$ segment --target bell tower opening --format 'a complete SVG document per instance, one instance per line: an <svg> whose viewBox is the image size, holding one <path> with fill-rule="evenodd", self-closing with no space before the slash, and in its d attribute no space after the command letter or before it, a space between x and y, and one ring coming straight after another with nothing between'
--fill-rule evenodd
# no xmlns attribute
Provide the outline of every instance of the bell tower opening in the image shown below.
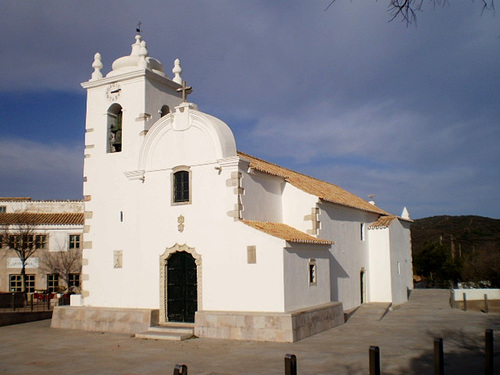
<svg viewBox="0 0 500 375"><path fill-rule="evenodd" d="M107 152L109 153L122 152L122 133L123 111L122 107L116 103L110 106L107 112L107 135L108 143Z"/></svg>

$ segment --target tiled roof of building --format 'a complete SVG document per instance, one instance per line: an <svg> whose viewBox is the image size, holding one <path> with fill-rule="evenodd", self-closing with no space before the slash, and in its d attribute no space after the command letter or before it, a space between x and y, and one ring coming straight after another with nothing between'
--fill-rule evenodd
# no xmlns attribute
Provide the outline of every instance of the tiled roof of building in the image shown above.
<svg viewBox="0 0 500 375"><path fill-rule="evenodd" d="M287 182L299 189L316 196L324 201L337 204L383 215L390 215L387 212L371 204L365 200L335 185L294 171L263 160L241 152L237 152L239 156L250 161L250 168L254 169L261 172L284 178Z"/></svg>
<svg viewBox="0 0 500 375"><path fill-rule="evenodd" d="M23 212L21 213L0 213L0 225L13 225L18 224L41 225L84 225L84 213L35 213Z"/></svg>
<svg viewBox="0 0 500 375"><path fill-rule="evenodd" d="M308 234L298 230L288 225L281 223L275 223L255 221L242 220L242 222L256 229L289 242L296 243L316 244L323 245L330 245L334 242L328 240L318 239Z"/></svg>
<svg viewBox="0 0 500 375"><path fill-rule="evenodd" d="M388 228L393 221L398 217L395 216L381 216L378 220L369 226L368 229L377 229Z"/></svg>
<svg viewBox="0 0 500 375"><path fill-rule="evenodd" d="M25 201L29 201L32 199L29 197L0 197L0 202L7 202L11 201L14 202Z"/></svg>

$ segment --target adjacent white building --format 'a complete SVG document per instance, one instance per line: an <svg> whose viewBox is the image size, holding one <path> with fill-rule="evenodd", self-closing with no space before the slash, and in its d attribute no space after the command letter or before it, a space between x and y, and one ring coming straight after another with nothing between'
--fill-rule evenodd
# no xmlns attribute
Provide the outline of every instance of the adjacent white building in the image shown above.
<svg viewBox="0 0 500 375"><path fill-rule="evenodd" d="M92 78L81 85L88 91L84 175L85 224L84 228L83 291L75 306L59 309L52 326L135 332L150 324L193 321L197 336L224 338L281 341L295 341L342 323L344 310L352 309L365 302L405 302L412 285L412 274L409 217L396 217L335 185L301 174L238 151L233 133L223 121L203 112L185 99L189 91L182 79L179 59L175 61L172 80L165 74L162 64L149 56L145 43L138 34L130 55L115 60L111 71L104 77L100 53L95 55Z"/></svg>

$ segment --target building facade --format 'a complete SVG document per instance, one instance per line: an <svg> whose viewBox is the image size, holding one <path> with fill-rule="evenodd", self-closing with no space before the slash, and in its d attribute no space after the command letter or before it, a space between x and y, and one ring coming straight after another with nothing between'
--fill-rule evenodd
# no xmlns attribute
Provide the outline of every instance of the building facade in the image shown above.
<svg viewBox="0 0 500 375"><path fill-rule="evenodd" d="M2 241L0 260L0 292L22 292L22 262L18 253L13 249L21 249L21 243L25 244L26 248L25 252L31 254L25 262L26 282L26 289L28 293L42 292L56 293L63 292L79 292L81 277L81 250L83 239L83 201L44 201L10 197L0 199L0 233Z"/></svg>
<svg viewBox="0 0 500 375"><path fill-rule="evenodd" d="M63 311L66 317L80 316L78 323L55 320L52 325L62 327L136 331L140 325L117 328L112 317L147 310L152 323L193 322L196 334L201 337L282 341L295 341L342 323L344 310L350 310L365 302L404 303L412 286L411 249L408 218L397 217L335 185L292 171L239 151L230 127L221 120L202 112L185 98L189 91L181 77L180 61L175 60L172 79L168 78L160 62L150 57L143 38L138 34L130 55L115 60L109 73L104 77L100 53L95 55L92 78L81 85L87 90L87 108L84 175L85 225L84 229L83 280L81 298Z"/></svg>

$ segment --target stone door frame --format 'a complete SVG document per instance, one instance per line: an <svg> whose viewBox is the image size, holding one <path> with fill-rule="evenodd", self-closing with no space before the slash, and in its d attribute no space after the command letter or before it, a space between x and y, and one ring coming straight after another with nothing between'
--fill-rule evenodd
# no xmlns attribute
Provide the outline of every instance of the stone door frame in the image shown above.
<svg viewBox="0 0 500 375"><path fill-rule="evenodd" d="M197 270L197 311L202 310L202 290L201 255L197 253L195 249L190 247L185 244L183 245L175 244L174 246L165 249L165 252L159 257L160 273L160 312L159 320L160 324L164 324L168 322L167 316L168 312L168 303L167 288L168 284L166 267L168 260L172 254L183 251L190 254L194 258Z"/></svg>

